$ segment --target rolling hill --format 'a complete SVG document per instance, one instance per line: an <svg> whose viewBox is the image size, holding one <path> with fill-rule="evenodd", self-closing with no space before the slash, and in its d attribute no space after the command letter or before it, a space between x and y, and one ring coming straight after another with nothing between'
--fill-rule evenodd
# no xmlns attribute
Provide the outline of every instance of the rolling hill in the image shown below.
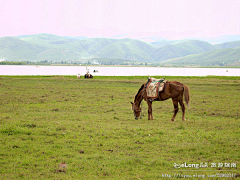
<svg viewBox="0 0 240 180"><path fill-rule="evenodd" d="M232 41L234 42L230 42L219 44L214 45L215 49L221 49L230 48L239 49L240 47L240 41Z"/></svg>
<svg viewBox="0 0 240 180"><path fill-rule="evenodd" d="M175 65L205 65L203 66L212 65L230 65L238 64L240 47L240 41L236 41L213 45L205 41L193 40L169 41L164 40L156 42L148 43L143 41L132 39L91 38L79 37L70 37L47 34L38 34L36 35L27 35L15 37L4 37L0 38L0 59L4 59L10 61L39 61L46 60L54 62L74 60L80 62L87 62L98 61L102 63L109 62L116 64L120 64L124 62L154 63L168 65L174 64Z"/></svg>
<svg viewBox="0 0 240 180"><path fill-rule="evenodd" d="M233 66L239 66L240 64L240 49L216 49L218 50L214 50L203 53L185 56L185 57L176 58L165 61L162 62L162 64L181 65L188 65L207 66L223 66L227 64Z"/></svg>
<svg viewBox="0 0 240 180"><path fill-rule="evenodd" d="M32 60L37 58L38 53L42 52L42 51L46 50L46 48L41 46L32 44L21 40L17 38L9 37L2 37L4 38L0 38L0 59L5 59L21 61Z"/></svg>
<svg viewBox="0 0 240 180"><path fill-rule="evenodd" d="M184 40L186 41L181 41L173 43L169 45L164 46L158 49L154 52L151 55L155 62L161 62L165 60L188 55L192 54L196 54L212 50L215 48L210 44L208 43L203 41L193 40Z"/></svg>
<svg viewBox="0 0 240 180"><path fill-rule="evenodd" d="M153 62L153 60L149 53L153 52L156 48L156 47L147 43L141 42L143 41L128 39L121 39L123 40L119 40L105 47L93 55L94 58L100 58L125 59L138 61L143 62Z"/></svg>
<svg viewBox="0 0 240 180"><path fill-rule="evenodd" d="M79 37L72 38L68 37L64 37L55 35L42 33L43 34L30 35L18 36L15 38L19 38L21 40L25 41L29 43L38 45L46 47L52 48L56 46L60 46L66 44L79 40Z"/></svg>

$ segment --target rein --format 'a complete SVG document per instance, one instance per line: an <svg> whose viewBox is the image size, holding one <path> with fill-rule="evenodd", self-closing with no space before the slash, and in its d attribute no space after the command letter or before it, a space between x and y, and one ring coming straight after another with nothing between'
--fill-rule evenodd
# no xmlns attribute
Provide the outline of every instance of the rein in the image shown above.
<svg viewBox="0 0 240 180"><path fill-rule="evenodd" d="M143 116L144 118L143 108L142 107L142 103L140 106L141 110L140 114L140 118L141 120Z"/></svg>
<svg viewBox="0 0 240 180"><path fill-rule="evenodd" d="M140 106L141 110L140 114L140 118L141 120L143 116L144 117L143 109L142 102L141 102ZM143 99L143 95L145 88L146 90L147 82L146 84L142 90L142 101Z"/></svg>

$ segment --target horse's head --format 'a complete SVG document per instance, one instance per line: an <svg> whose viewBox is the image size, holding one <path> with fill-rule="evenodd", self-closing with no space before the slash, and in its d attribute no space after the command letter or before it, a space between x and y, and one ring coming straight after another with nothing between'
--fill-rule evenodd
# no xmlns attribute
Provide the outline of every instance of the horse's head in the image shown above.
<svg viewBox="0 0 240 180"><path fill-rule="evenodd" d="M135 103L131 102L132 106L132 108L134 115L135 119L137 120L140 115L141 111L141 109L139 105L138 107Z"/></svg>

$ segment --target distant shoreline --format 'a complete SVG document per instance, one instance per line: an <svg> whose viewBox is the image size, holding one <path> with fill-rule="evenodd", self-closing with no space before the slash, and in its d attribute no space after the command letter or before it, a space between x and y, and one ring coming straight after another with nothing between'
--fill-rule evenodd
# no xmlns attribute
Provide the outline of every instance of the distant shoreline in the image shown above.
<svg viewBox="0 0 240 180"><path fill-rule="evenodd" d="M167 66L151 65L147 66L145 65L79 65L73 64L75 65L67 64L38 64L32 65L34 64L0 64L0 66L69 66L89 67L152 67L169 68L240 68L240 66Z"/></svg>

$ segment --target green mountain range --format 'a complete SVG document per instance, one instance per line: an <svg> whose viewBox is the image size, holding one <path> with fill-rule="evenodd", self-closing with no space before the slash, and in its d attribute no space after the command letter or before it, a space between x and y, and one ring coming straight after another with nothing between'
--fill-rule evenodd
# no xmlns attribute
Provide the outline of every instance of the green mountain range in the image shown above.
<svg viewBox="0 0 240 180"><path fill-rule="evenodd" d="M196 54L190 55L183 57L170 59L164 62L161 63L163 64L174 65L178 65L182 66L191 65L211 66L226 66L224 65L233 66L240 66L240 49L234 49L229 48L225 49L219 49L210 51L203 53Z"/></svg>
<svg viewBox="0 0 240 180"><path fill-rule="evenodd" d="M213 45L205 41L193 40L169 41L164 40L156 42L148 43L143 41L132 39L89 38L81 37L73 37L59 36L48 34L38 34L36 35L27 35L15 37L4 37L0 38L0 60L15 61L40 61L47 60L53 62L66 61L89 62L93 62L118 64L122 64L125 62L134 63L149 63L167 65L186 65L209 66L219 65L221 66L225 65L240 66L240 41L236 41Z"/></svg>

